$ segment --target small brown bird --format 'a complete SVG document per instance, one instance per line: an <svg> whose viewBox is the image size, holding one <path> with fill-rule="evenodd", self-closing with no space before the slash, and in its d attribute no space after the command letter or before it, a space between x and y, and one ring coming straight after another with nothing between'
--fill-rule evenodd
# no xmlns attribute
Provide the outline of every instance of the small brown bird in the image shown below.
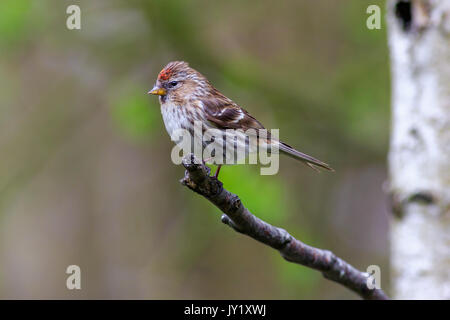
<svg viewBox="0 0 450 320"><path fill-rule="evenodd" d="M246 133L248 129L254 129L257 135L260 130L264 130L264 126L244 109L221 93L200 73L189 66L187 62L175 61L167 64L159 74L155 86L148 93L159 96L161 111L167 132L171 137L174 130L184 129L189 131L193 136L195 121L201 121L204 130L209 129L218 129L225 134L227 129L239 129ZM258 147L276 146L283 153L315 169L319 167L330 171L334 171L329 165L321 161L301 152L282 142L269 137L264 146L258 141ZM215 176L217 178L222 164L218 164ZM207 146L202 142L202 150Z"/></svg>

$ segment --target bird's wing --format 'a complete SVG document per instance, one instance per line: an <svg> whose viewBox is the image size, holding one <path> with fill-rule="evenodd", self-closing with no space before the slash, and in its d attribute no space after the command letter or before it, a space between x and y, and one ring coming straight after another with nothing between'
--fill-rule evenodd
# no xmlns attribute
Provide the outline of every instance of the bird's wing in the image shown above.
<svg viewBox="0 0 450 320"><path fill-rule="evenodd" d="M203 99L200 101L202 105L207 119L211 124L219 129L241 129L245 131L248 129L264 129L263 125L242 108L229 99L224 96L217 96L217 95L208 99Z"/></svg>
<svg viewBox="0 0 450 320"><path fill-rule="evenodd" d="M241 129L245 131L249 129L256 129L256 136L260 136L259 130L264 129L263 125L245 110L224 96L217 95L213 98L201 100L206 116L207 120L218 129ZM272 139L269 132L265 132L265 140L268 144L277 146L281 152L286 154L302 162L315 170L319 167L330 171L334 171L329 165L319 160L301 152L278 140Z"/></svg>

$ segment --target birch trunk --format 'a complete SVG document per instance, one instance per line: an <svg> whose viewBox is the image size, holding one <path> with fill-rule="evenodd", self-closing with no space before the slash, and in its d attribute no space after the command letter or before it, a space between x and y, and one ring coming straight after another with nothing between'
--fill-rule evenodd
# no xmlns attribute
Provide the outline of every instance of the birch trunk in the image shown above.
<svg viewBox="0 0 450 320"><path fill-rule="evenodd" d="M399 299L450 299L450 0L387 0L387 14L392 80L392 132L389 156L389 169L391 194L394 214L391 229L391 281L393 297Z"/></svg>

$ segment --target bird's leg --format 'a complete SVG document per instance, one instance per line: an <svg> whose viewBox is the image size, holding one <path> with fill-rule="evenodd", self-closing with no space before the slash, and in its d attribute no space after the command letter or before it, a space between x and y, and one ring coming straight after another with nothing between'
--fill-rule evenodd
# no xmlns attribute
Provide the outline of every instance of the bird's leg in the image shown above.
<svg viewBox="0 0 450 320"><path fill-rule="evenodd" d="M217 180L218 178L218 176L222 165L218 165L217 170L216 168L215 176L214 176Z"/></svg>
<svg viewBox="0 0 450 320"><path fill-rule="evenodd" d="M212 158L212 157L205 159L202 159L203 166L204 164L208 172L208 177L211 171L211 168L206 165L206 162L211 160Z"/></svg>

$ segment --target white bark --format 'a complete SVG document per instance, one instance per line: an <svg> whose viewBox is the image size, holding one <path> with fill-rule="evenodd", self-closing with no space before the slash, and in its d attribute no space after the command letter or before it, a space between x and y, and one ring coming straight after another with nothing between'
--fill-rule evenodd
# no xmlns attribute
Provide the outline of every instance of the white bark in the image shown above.
<svg viewBox="0 0 450 320"><path fill-rule="evenodd" d="M394 214L391 230L391 273L393 297L399 299L450 299L450 0L414 0L410 1L412 11L412 19L410 27L404 28L401 17L394 15L398 0L389 0L387 11L392 80L392 132L389 157L389 168L391 193L393 202Z"/></svg>

